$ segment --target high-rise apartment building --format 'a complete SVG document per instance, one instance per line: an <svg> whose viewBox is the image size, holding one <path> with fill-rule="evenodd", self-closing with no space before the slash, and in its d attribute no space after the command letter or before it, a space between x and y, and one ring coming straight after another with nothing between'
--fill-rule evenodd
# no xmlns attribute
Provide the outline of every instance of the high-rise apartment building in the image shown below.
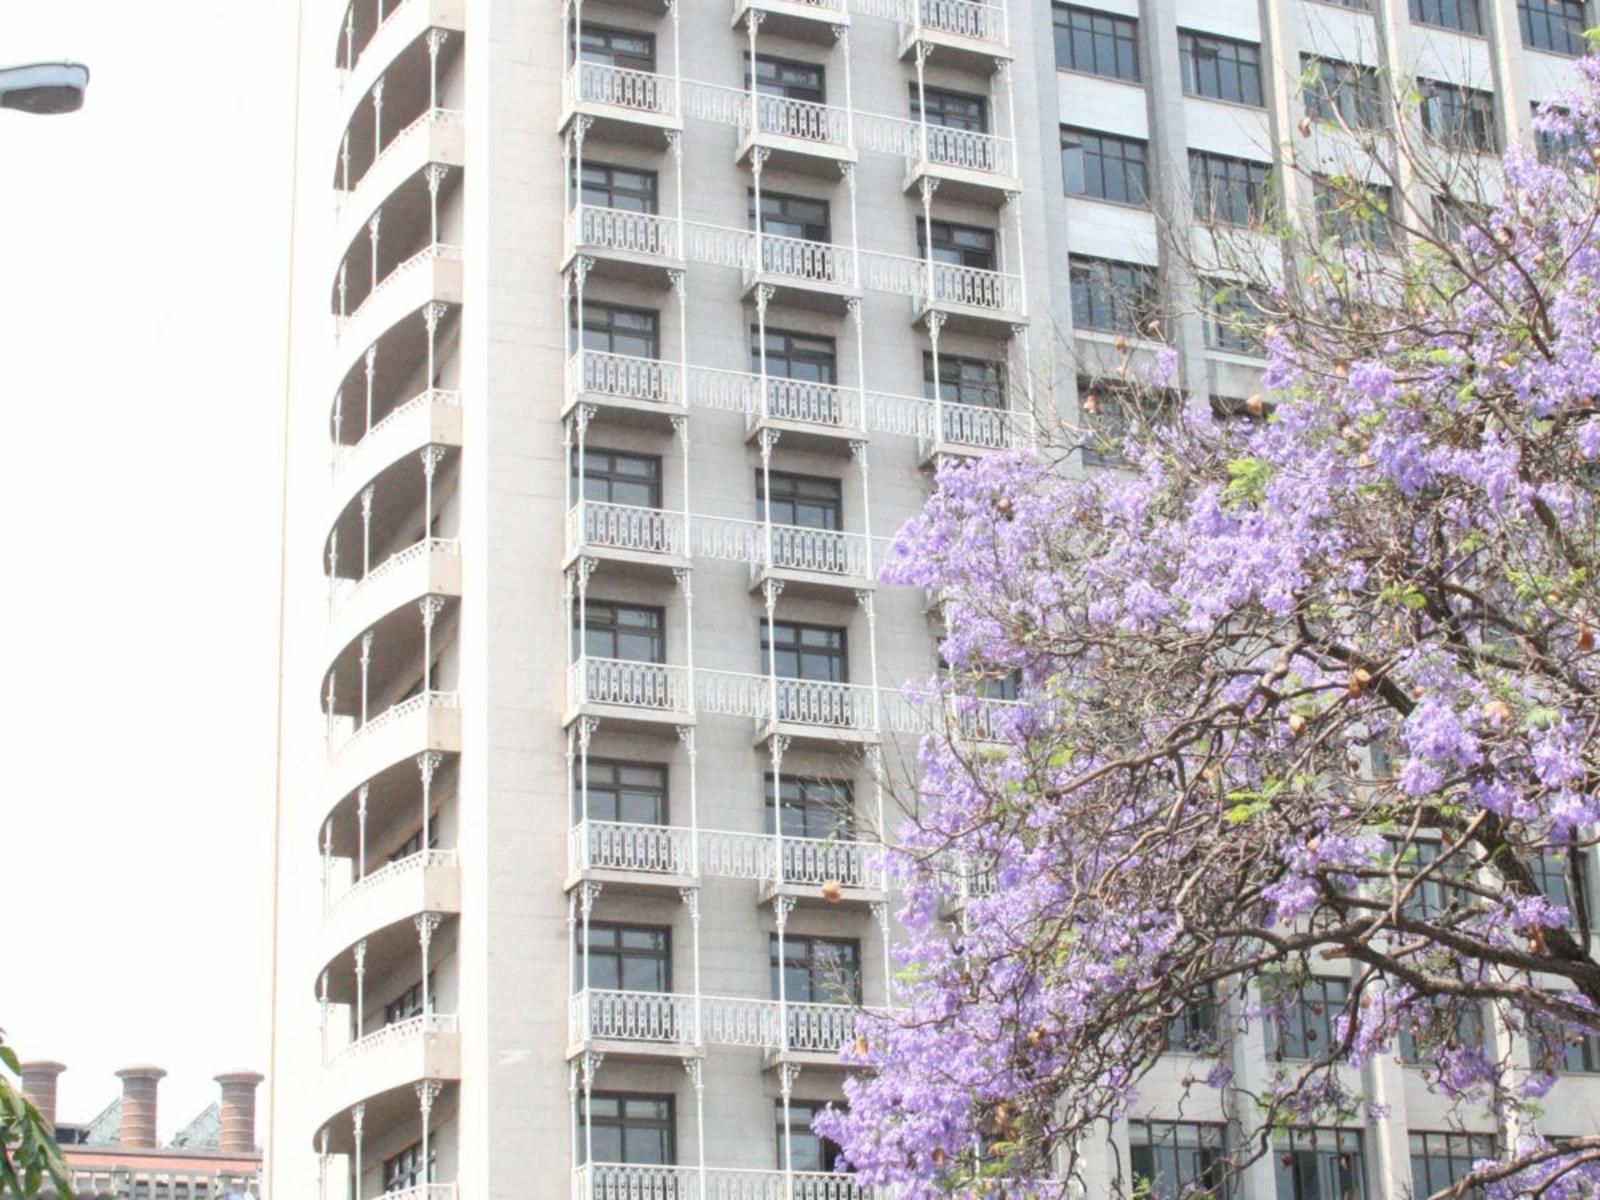
<svg viewBox="0 0 1600 1200"><path fill-rule="evenodd" d="M927 713L900 690L937 670L937 621L924 594L875 582L888 538L927 498L935 463L1029 444L1132 344L1176 343L1186 388L1232 399L1253 391L1260 362L1221 324L1193 314L1207 288L1162 247L1197 214L1245 229L1280 189L1312 207L1311 175L1338 135L1297 130L1306 109L1383 120L1393 77L1425 79L1424 122L1483 151L1531 137L1532 106L1567 82L1587 16L1575 0L1227 0L585 0L305 0L291 386L276 1029L268 1166L272 1197L844 1200L855 1195L809 1121L839 1090L853 1006L885 1003L895 906L872 850L901 813ZM1494 1124L1457 1129L1398 1060L1371 1080L1390 1118L1297 1141L1247 1173L1244 1200L1395 1196L1468 1162ZM1227 1113L1170 1099L1188 1071L1183 1034L1117 1138L1123 1164L1183 1176L1207 1169ZM1290 1039L1232 1049L1245 1081L1315 1037L1339 980ZM1552 1113L1593 1123L1592 1085L1564 1077ZM964 736L983 738L988 707L954 715ZM1600 1071L1600 1057L1576 1047L1568 1072ZM1292 152L1306 176L1275 169Z"/></svg>

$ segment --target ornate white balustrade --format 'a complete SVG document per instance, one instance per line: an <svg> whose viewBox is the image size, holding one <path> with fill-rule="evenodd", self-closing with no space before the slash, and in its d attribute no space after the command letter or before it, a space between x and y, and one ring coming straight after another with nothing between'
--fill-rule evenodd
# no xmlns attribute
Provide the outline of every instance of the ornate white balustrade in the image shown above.
<svg viewBox="0 0 1600 1200"><path fill-rule="evenodd" d="M875 729L874 689L866 686L798 679L777 679L776 684L776 710L761 712L760 717L775 719L778 723L865 732Z"/></svg>
<svg viewBox="0 0 1600 1200"><path fill-rule="evenodd" d="M1015 275L954 264L936 262L931 265L931 287L926 286L929 277L924 273L924 287L918 297L919 306L954 306L1021 318L1022 311L1022 288L1020 278Z"/></svg>
<svg viewBox="0 0 1600 1200"><path fill-rule="evenodd" d="M336 760L363 742L377 738L384 730L404 722L413 716L431 709L442 708L454 709L459 705L457 692L434 691L417 694L395 704L370 719L363 725L357 726L348 718L340 718L334 722L334 734L331 740L331 760Z"/></svg>
<svg viewBox="0 0 1600 1200"><path fill-rule="evenodd" d="M777 570L795 571L867 579L873 574L873 563L868 539L862 535L829 530L775 524L770 527L770 544L763 547L767 566Z"/></svg>
<svg viewBox="0 0 1600 1200"><path fill-rule="evenodd" d="M336 443L334 453L335 479L340 482L354 459L364 455L365 448L389 437L391 433L409 424L428 425L427 415L436 407L459 409L459 391L431 387L397 406L363 433L360 439L352 444ZM358 414L351 414L346 423L355 424L360 420ZM368 467L368 475L374 472L374 468Z"/></svg>
<svg viewBox="0 0 1600 1200"><path fill-rule="evenodd" d="M133 1197L143 1200L235 1200L257 1200L260 1194L259 1178L254 1174L242 1174L224 1170L184 1169L178 1166L165 1167L161 1166L99 1168L72 1166L69 1162L68 1171L73 1191L80 1200L122 1200ZM56 1193L47 1186L44 1196L55 1197Z"/></svg>
<svg viewBox="0 0 1600 1200"><path fill-rule="evenodd" d="M434 867L454 867L457 863L457 850L428 849L394 861L356 881L329 905L326 916L330 922L348 906L368 894L402 878Z"/></svg>
<svg viewBox="0 0 1600 1200"><path fill-rule="evenodd" d="M684 399L681 376L677 365L654 359L580 349L568 360L567 373L569 394L575 399L580 395L596 396L669 405L683 405Z"/></svg>
<svg viewBox="0 0 1600 1200"><path fill-rule="evenodd" d="M393 577L407 568L434 553L459 554L459 538L427 538L395 552L373 567L365 576L358 580L338 579L335 584L332 614L336 616L342 613L346 605L368 592L381 586L384 580Z"/></svg>
<svg viewBox="0 0 1600 1200"><path fill-rule="evenodd" d="M685 668L671 665L583 656L569 667L569 705L575 711L590 705L627 709L666 716L692 716L694 709L690 672Z"/></svg>
<svg viewBox="0 0 1600 1200"><path fill-rule="evenodd" d="M642 556L684 556L686 552L683 515L675 511L581 499L567 513L567 548L570 555L589 550L615 550Z"/></svg>
<svg viewBox="0 0 1600 1200"><path fill-rule="evenodd" d="M439 126L460 126L464 117L460 110L436 107L425 111L387 142L358 178L350 180L349 191L337 193L347 201L363 190L363 184L374 176L390 157L402 157L409 151L416 153L427 147L430 135L427 131ZM366 205L356 204L355 208L364 209Z"/></svg>
<svg viewBox="0 0 1600 1200"><path fill-rule="evenodd" d="M755 99L756 129L759 134L770 135L846 149L851 146L849 113L844 109L828 105L757 93Z"/></svg>
<svg viewBox="0 0 1600 1200"><path fill-rule="evenodd" d="M856 283L851 251L847 246L770 234L757 234L759 272L746 268L746 286L750 285L760 276L803 285L812 284L853 289Z"/></svg>
<svg viewBox="0 0 1600 1200"><path fill-rule="evenodd" d="M597 871L669 876L688 876L693 870L692 830L677 826L636 824L585 819L574 826L569 832L569 866L575 875Z"/></svg>
<svg viewBox="0 0 1600 1200"><path fill-rule="evenodd" d="M384 1026L346 1045L328 1059L326 1070L331 1071L340 1064L387 1053L398 1047L418 1041L430 1034L455 1034L459 1028L456 1014L426 1013Z"/></svg>
<svg viewBox="0 0 1600 1200"><path fill-rule="evenodd" d="M695 1043L695 1001L692 995L589 989L573 995L569 1005L569 1039L573 1046L596 1040L657 1044L681 1046Z"/></svg>
<svg viewBox="0 0 1600 1200"><path fill-rule="evenodd" d="M595 1040L677 1047L714 1045L756 1048L770 1053L795 1052L833 1056L854 1039L858 1010L850 1005L787 1002L743 997L590 989L576 992L569 1001L569 1040L574 1048ZM699 1036L696 1031L697 1006L700 1025Z"/></svg>
<svg viewBox="0 0 1600 1200"><path fill-rule="evenodd" d="M1010 178L1017 174L1012 140L990 134L930 124L920 125L918 141L922 158L930 164Z"/></svg>
<svg viewBox="0 0 1600 1200"><path fill-rule="evenodd" d="M887 1200L888 1192L860 1187L851 1176L839 1173L731 1169L710 1167L624 1165L597 1163L576 1168L573 1180L573 1200L881 1200Z"/></svg>
<svg viewBox="0 0 1600 1200"><path fill-rule="evenodd" d="M1008 36L1005 5L1001 3L982 3L975 0L905 0L901 8L909 10L909 23L913 28L913 37L925 31L989 43L1002 47L1008 44Z"/></svg>
<svg viewBox="0 0 1600 1200"><path fill-rule="evenodd" d="M925 458L936 453L999 451L1033 445L1036 428L1031 414L986 406L961 404L940 401L935 404L930 428L919 434L919 452Z"/></svg>
<svg viewBox="0 0 1600 1200"><path fill-rule="evenodd" d="M410 1187L384 1193L384 1200L457 1200L457 1184L452 1182L420 1184Z"/></svg>
<svg viewBox="0 0 1600 1200"><path fill-rule="evenodd" d="M567 249L569 255L581 252L614 252L666 260L678 260L681 256L678 233L680 223L660 215L579 203L569 214L566 225Z"/></svg>
<svg viewBox="0 0 1600 1200"><path fill-rule="evenodd" d="M676 113L674 79L670 76L590 62L580 62L568 69L564 81L564 99L569 112L583 105L601 105L633 112L665 117Z"/></svg>
<svg viewBox="0 0 1600 1200"><path fill-rule="evenodd" d="M858 431L865 428L859 392L830 384L768 376L762 388L760 377L756 378L757 407L747 413L747 429L753 429L761 421L777 420L828 430Z"/></svg>

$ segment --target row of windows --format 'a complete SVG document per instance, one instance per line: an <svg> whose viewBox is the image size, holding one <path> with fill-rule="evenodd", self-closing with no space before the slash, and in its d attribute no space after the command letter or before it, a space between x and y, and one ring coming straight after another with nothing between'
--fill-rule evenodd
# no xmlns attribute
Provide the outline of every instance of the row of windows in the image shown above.
<svg viewBox="0 0 1600 1200"><path fill-rule="evenodd" d="M792 934L783 939L780 979L779 939L775 933L769 936L770 996L796 1003L861 1005L862 1001L860 942L854 939ZM671 930L664 927L592 921L588 927L587 983L593 989L665 994L673 991ZM575 963L575 979L583 979L582 958Z"/></svg>
<svg viewBox="0 0 1600 1200"><path fill-rule="evenodd" d="M847 781L821 777L784 775L775 782L773 774L765 775L766 831L774 834L780 810L784 837L852 839L855 826L853 786ZM592 758L587 763L587 816L589 820L660 826L671 823L667 768L659 764ZM574 806L580 805L583 787L574 782Z"/></svg>
<svg viewBox="0 0 1600 1200"><path fill-rule="evenodd" d="M676 1108L673 1096L597 1091L588 1099L591 1150L596 1162L644 1165L671 1165L676 1163ZM784 1104L775 1100L776 1167L791 1165L796 1172L827 1172L835 1170L839 1155L838 1146L812 1131L812 1123L828 1102L790 1100L786 1127ZM580 1157L588 1152L588 1146L579 1145Z"/></svg>

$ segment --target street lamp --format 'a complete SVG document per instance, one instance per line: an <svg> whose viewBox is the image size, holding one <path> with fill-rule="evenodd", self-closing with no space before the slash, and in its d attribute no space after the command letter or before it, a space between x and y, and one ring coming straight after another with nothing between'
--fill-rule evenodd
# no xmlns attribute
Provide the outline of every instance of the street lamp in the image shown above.
<svg viewBox="0 0 1600 1200"><path fill-rule="evenodd" d="M89 69L80 63L55 62L0 68L0 107L41 115L69 113L81 109L89 79Z"/></svg>

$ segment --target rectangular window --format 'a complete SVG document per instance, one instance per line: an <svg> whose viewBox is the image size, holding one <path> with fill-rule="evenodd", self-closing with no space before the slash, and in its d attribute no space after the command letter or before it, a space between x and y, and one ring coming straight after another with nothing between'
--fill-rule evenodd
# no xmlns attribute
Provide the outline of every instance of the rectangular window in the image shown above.
<svg viewBox="0 0 1600 1200"><path fill-rule="evenodd" d="M1258 44L1182 29L1178 33L1183 88L1186 94L1260 107L1263 103L1260 69L1260 50Z"/></svg>
<svg viewBox="0 0 1600 1200"><path fill-rule="evenodd" d="M659 357L659 321L657 312L590 302L584 304L582 322L582 345L584 349L597 352L655 359Z"/></svg>
<svg viewBox="0 0 1600 1200"><path fill-rule="evenodd" d="M672 1096L603 1092L594 1092L590 1101L591 1133L595 1161L602 1163L649 1165L670 1165L675 1163L675 1134L674 1101ZM580 1162L585 1151L584 1138L578 1140Z"/></svg>
<svg viewBox="0 0 1600 1200"><path fill-rule="evenodd" d="M989 360L941 353L939 357L937 397L945 402L999 410L1006 408L1004 363ZM923 358L924 396L929 399L935 399L933 355L925 351Z"/></svg>
<svg viewBox="0 0 1600 1200"><path fill-rule="evenodd" d="M828 1107L827 1102L791 1100L788 1107L789 1123L786 1131L784 1124L784 1105L779 1099L775 1104L777 1144L777 1168L781 1170L791 1164L794 1171L817 1172L835 1172L841 1152L838 1145L816 1133L811 1127L815 1117ZM786 1132L789 1140L788 1159L786 1159L785 1142ZM849 1194L851 1189L840 1189Z"/></svg>
<svg viewBox="0 0 1600 1200"><path fill-rule="evenodd" d="M594 989L652 993L669 993L671 989L671 940L669 928L592 922L588 926L588 958L589 986ZM581 958L575 972L575 979L582 981Z"/></svg>
<svg viewBox="0 0 1600 1200"><path fill-rule="evenodd" d="M422 1143L418 1141L395 1155L385 1160L383 1166L383 1190L385 1194L403 1191L419 1187L424 1184L434 1182L437 1168L437 1142L430 1144L425 1175L422 1153Z"/></svg>
<svg viewBox="0 0 1600 1200"><path fill-rule="evenodd" d="M770 235L822 242L830 242L830 220L828 201L795 195L767 191L762 193L760 211L760 231ZM750 188L747 192L747 213L751 230L756 228L755 192Z"/></svg>
<svg viewBox="0 0 1600 1200"><path fill-rule="evenodd" d="M1409 0L1409 11L1412 22L1478 35L1483 33L1479 0Z"/></svg>
<svg viewBox="0 0 1600 1200"><path fill-rule="evenodd" d="M764 618L761 627L761 656L763 673L771 672L782 678L838 683L847 682L847 637L845 628L778 621L770 629Z"/></svg>
<svg viewBox="0 0 1600 1200"><path fill-rule="evenodd" d="M1427 875L1414 885L1401 910L1404 915L1414 920L1434 921L1459 899L1470 903L1471 897L1461 895L1451 884L1452 878L1459 878L1467 864L1459 858L1444 862L1440 861L1444 848L1440 839L1419 837L1406 844L1396 841L1391 843L1393 853L1397 855L1396 875L1402 889L1426 869Z"/></svg>
<svg viewBox="0 0 1600 1200"><path fill-rule="evenodd" d="M1376 69L1367 66L1303 54L1301 60L1306 82L1303 99L1308 114L1320 120L1344 124L1353 129L1380 129L1386 124L1385 104L1381 78Z"/></svg>
<svg viewBox="0 0 1600 1200"><path fill-rule="evenodd" d="M857 940L791 935L784 939L783 995L788 1002L800 1003L860 1004L862 999L860 946ZM771 973L771 995L775 999L779 998L779 978L778 937L774 934L769 936L769 954Z"/></svg>
<svg viewBox="0 0 1600 1200"><path fill-rule="evenodd" d="M1127 81L1138 81L1140 77L1137 47L1138 22L1134 19L1091 9L1057 4L1053 8L1056 67Z"/></svg>
<svg viewBox="0 0 1600 1200"><path fill-rule="evenodd" d="M1581 56L1584 52L1585 7L1581 0L1518 0L1518 12L1523 46L1570 56Z"/></svg>
<svg viewBox="0 0 1600 1200"><path fill-rule="evenodd" d="M387 1026L396 1024L422 1015L422 986L420 980L385 1005L383 1025ZM435 1008L435 990L433 973L429 972L429 985L428 1008L432 1012Z"/></svg>
<svg viewBox="0 0 1600 1200"><path fill-rule="evenodd" d="M1194 214L1200 219L1244 226L1255 226L1268 214L1270 203L1269 164L1203 151L1189 150L1190 183Z"/></svg>
<svg viewBox="0 0 1600 1200"><path fill-rule="evenodd" d="M1213 279L1201 281L1202 289L1209 292L1203 322L1205 344L1210 349L1250 356L1262 356L1265 352L1259 336L1262 309L1243 285Z"/></svg>
<svg viewBox="0 0 1600 1200"><path fill-rule="evenodd" d="M913 120L925 120L928 124L950 129L981 133L987 132L987 103L984 97L940 88L924 87L920 97L916 86L913 82L910 86L910 107Z"/></svg>
<svg viewBox="0 0 1600 1200"><path fill-rule="evenodd" d="M936 262L994 271L996 258L996 238L994 230L942 221L933 221L929 223L917 222L917 230L919 258L928 256L928 227L931 223L932 243L932 258Z"/></svg>
<svg viewBox="0 0 1600 1200"><path fill-rule="evenodd" d="M1470 1134L1455 1132L1410 1132L1409 1137L1410 1163L1415 1197L1427 1197L1446 1189L1470 1174L1475 1160L1498 1157L1495 1138L1488 1134Z"/></svg>
<svg viewBox="0 0 1600 1200"><path fill-rule="evenodd" d="M1169 1051L1184 1053L1203 1053L1215 1047L1218 1041L1218 1014L1215 996L1208 989L1205 994L1188 999L1179 1013L1168 1021L1165 1033L1166 1046Z"/></svg>
<svg viewBox="0 0 1600 1200"><path fill-rule="evenodd" d="M1145 141L1082 129L1061 127L1060 138L1065 193L1142 206L1148 203L1148 173Z"/></svg>
<svg viewBox="0 0 1600 1200"><path fill-rule="evenodd" d="M1421 116L1424 129L1431 137L1449 146L1464 146L1479 153L1494 153L1499 149L1494 100L1492 93L1419 77L1418 83L1421 94Z"/></svg>
<svg viewBox="0 0 1600 1200"><path fill-rule="evenodd" d="M1470 1004L1458 1010L1453 1030L1446 1018L1447 1010L1434 1010L1424 1017L1402 1023L1399 1035L1399 1045L1402 1061L1411 1066L1433 1061L1433 1050L1442 1045L1452 1048L1479 1048L1485 1044L1485 1032L1482 1012L1479 1007Z"/></svg>
<svg viewBox="0 0 1600 1200"><path fill-rule="evenodd" d="M1392 248L1394 237L1392 220L1393 196L1392 187L1380 184L1361 184L1346 180L1336 181L1319 176L1314 182L1314 200L1320 237L1333 237L1346 247L1364 243L1375 249L1384 250Z"/></svg>
<svg viewBox="0 0 1600 1200"><path fill-rule="evenodd" d="M657 176L655 172L608 164L584 161L582 173L582 204L590 206L653 214L657 212Z"/></svg>
<svg viewBox="0 0 1600 1200"><path fill-rule="evenodd" d="M588 23L584 22L581 29L580 58L585 62L650 73L655 71L655 39L651 33Z"/></svg>
<svg viewBox="0 0 1600 1200"><path fill-rule="evenodd" d="M1169 418L1178 411L1182 396L1174 390L1150 395L1120 380L1105 378L1097 379L1081 376L1076 379L1080 408L1094 438L1081 448L1085 465L1109 467L1126 465L1125 441L1137 418L1156 424Z"/></svg>
<svg viewBox="0 0 1600 1200"><path fill-rule="evenodd" d="M755 85L758 94L818 104L825 103L825 69L822 65L758 54L755 61ZM750 86L750 62L748 51L745 56L744 86L747 91Z"/></svg>
<svg viewBox="0 0 1600 1200"><path fill-rule="evenodd" d="M1362 1137L1359 1131L1321 1128L1293 1131L1275 1137L1276 1200L1364 1200L1367 1195Z"/></svg>
<svg viewBox="0 0 1600 1200"><path fill-rule="evenodd" d="M1559 134L1536 128L1533 132L1537 155L1540 162L1549 165L1566 162L1573 157L1575 151L1582 151L1582 140L1574 133ZM1594 171L1594 164L1585 154L1575 160L1580 169L1586 172ZM1533 117L1538 118L1544 102L1536 101L1531 106ZM1570 116L1566 109L1561 109L1565 115Z"/></svg>
<svg viewBox="0 0 1600 1200"><path fill-rule="evenodd" d="M642 825L665 825L668 820L668 769L661 765L591 758L588 762L587 789L588 816L590 820ZM574 786L574 805L583 804L581 779Z"/></svg>
<svg viewBox="0 0 1600 1200"><path fill-rule="evenodd" d="M658 607L640 606L591 599L587 600L583 636L584 653L589 657L651 663L664 663L664 610Z"/></svg>
<svg viewBox="0 0 1600 1200"><path fill-rule="evenodd" d="M765 342L765 367L767 375L777 378L830 385L836 383L836 347L832 338L778 329L767 326ZM758 326L751 326L751 370L757 373L761 371L762 342Z"/></svg>
<svg viewBox="0 0 1600 1200"><path fill-rule="evenodd" d="M1336 977L1315 977L1303 982L1289 998L1286 1015L1268 1024L1268 1048L1279 1058L1311 1059L1323 1055L1334 1042L1334 1023L1349 996L1349 980Z"/></svg>
<svg viewBox="0 0 1600 1200"><path fill-rule="evenodd" d="M1137 1194L1142 1185L1151 1197L1184 1196L1194 1199L1222 1200L1226 1197L1225 1172L1226 1126L1219 1124L1138 1120L1128 1122L1130 1166Z"/></svg>
<svg viewBox="0 0 1600 1200"><path fill-rule="evenodd" d="M1156 267L1072 254L1069 260L1073 321L1079 328L1142 335L1149 330L1156 316L1158 291Z"/></svg>
<svg viewBox="0 0 1600 1200"><path fill-rule="evenodd" d="M1541 1016L1528 1021L1530 1055L1535 1069L1548 1070L1560 1073L1589 1074L1600 1073L1600 1035L1564 1024L1549 1016Z"/></svg>
<svg viewBox="0 0 1600 1200"><path fill-rule="evenodd" d="M662 500L662 462L660 456L644 455L588 447L584 449L581 477L583 499L605 503L660 509ZM579 478L578 462L574 453L572 477Z"/></svg>
<svg viewBox="0 0 1600 1200"><path fill-rule="evenodd" d="M770 500L771 519L774 524L824 530L837 531L842 529L842 486L839 479L775 472L770 472ZM758 469L755 476L758 513L765 518L767 494L764 483L764 473Z"/></svg>
<svg viewBox="0 0 1600 1200"><path fill-rule="evenodd" d="M782 832L785 837L852 840L854 831L854 804L852 786L846 781L784 775L778 783L781 792ZM770 834L776 832L777 799L774 794L774 775L765 775L766 831Z"/></svg>
<svg viewBox="0 0 1600 1200"><path fill-rule="evenodd" d="M1570 851L1546 848L1531 857L1528 865L1537 886L1550 903L1567 908L1571 914L1568 928L1577 931L1580 914L1587 915L1589 887L1586 872L1587 857L1583 850ZM1575 859L1569 859L1569 854L1575 855Z"/></svg>

